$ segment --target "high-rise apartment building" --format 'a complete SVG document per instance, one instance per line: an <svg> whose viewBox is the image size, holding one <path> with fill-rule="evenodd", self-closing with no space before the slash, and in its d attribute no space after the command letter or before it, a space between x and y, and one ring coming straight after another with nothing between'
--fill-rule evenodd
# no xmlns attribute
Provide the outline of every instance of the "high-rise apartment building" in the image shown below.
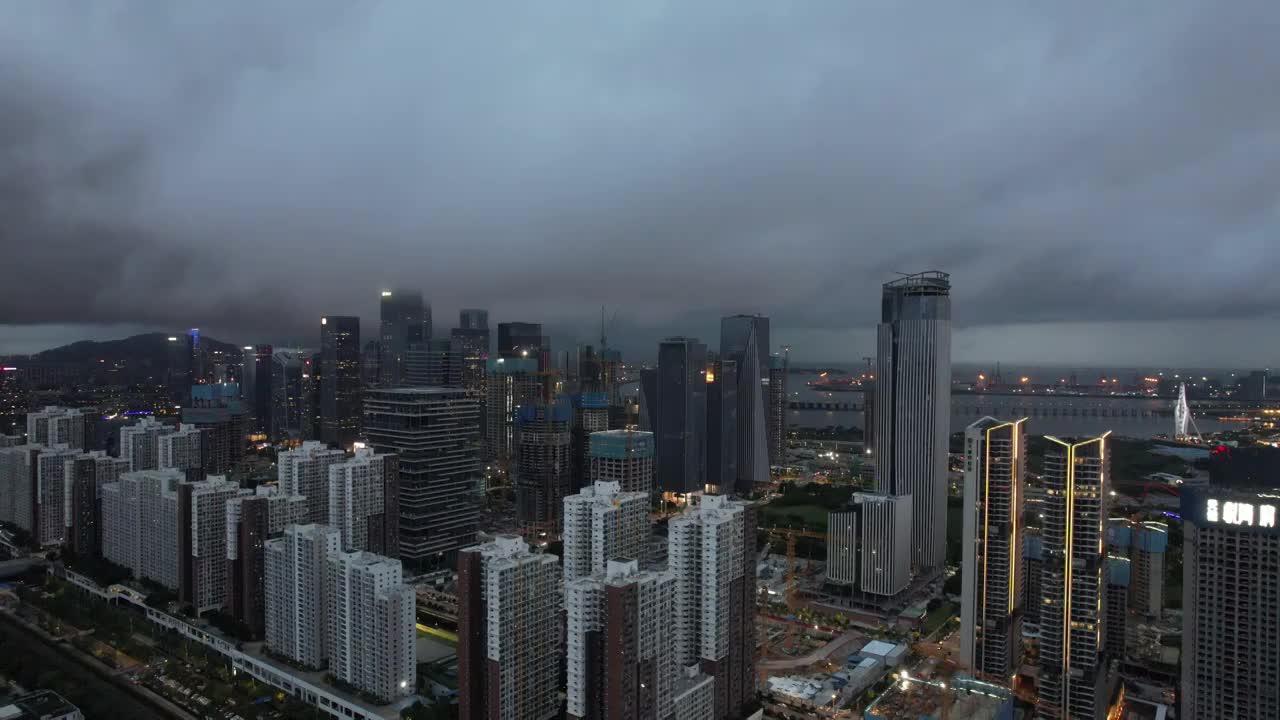
<svg viewBox="0 0 1280 720"><path fill-rule="evenodd" d="M321 319L321 355L322 369L321 392L321 441L347 449L359 438L362 406L361 393L361 361L359 317L327 316Z"/></svg>
<svg viewBox="0 0 1280 720"><path fill-rule="evenodd" d="M130 569L136 578L151 580L169 589L178 590L180 585L179 514L178 487L184 480L183 474L176 470L148 470L121 474L116 482L104 485L102 489L102 552L105 559Z"/></svg>
<svg viewBox="0 0 1280 720"><path fill-rule="evenodd" d="M488 375L484 408L484 440L483 453L486 460L493 461L504 467L509 465L515 457L515 432L518 409L540 397L542 385L536 360L526 358L500 358L488 360Z"/></svg>
<svg viewBox="0 0 1280 720"><path fill-rule="evenodd" d="M358 448L352 458L329 466L328 499L328 516L330 525L341 530L343 550L347 552L366 551L392 558L399 556L399 514L400 474L398 458L395 454L377 453L371 448Z"/></svg>
<svg viewBox="0 0 1280 720"><path fill-rule="evenodd" d="M325 636L330 673L340 680L387 703L416 693L415 598L413 589L403 583L400 561L368 552L340 552L329 555L327 562L326 598L328 627Z"/></svg>
<svg viewBox="0 0 1280 720"><path fill-rule="evenodd" d="M188 480L197 481L203 479L205 474L204 465L205 460L203 439L205 431L193 425L184 423L170 432L161 434L156 437L156 458L158 469L175 469L183 472Z"/></svg>
<svg viewBox="0 0 1280 720"><path fill-rule="evenodd" d="M173 425L162 423L151 417L143 417L136 423L120 428L120 456L130 462L130 471L150 470L159 469L159 436L174 432L177 428Z"/></svg>
<svg viewBox="0 0 1280 720"><path fill-rule="evenodd" d="M676 590L674 658L679 667L697 665L715 680L715 718L736 717L755 696L756 510L751 504L715 495L699 495L685 512L669 521L669 567L676 580Z"/></svg>
<svg viewBox="0 0 1280 720"><path fill-rule="evenodd" d="M986 417L970 425L965 431L965 467L962 544L961 633L961 662L973 672L1004 681L1013 675L1020 661L1023 584L1021 550L1023 542L1022 526L1025 447L1025 420L1006 422Z"/></svg>
<svg viewBox="0 0 1280 720"><path fill-rule="evenodd" d="M523 528L553 533L559 529L563 498L570 493L572 464L571 453L571 407L566 397L547 401L538 400L521 406L517 413L517 449L515 477L517 516Z"/></svg>
<svg viewBox="0 0 1280 720"><path fill-rule="evenodd" d="M319 669L324 666L328 649L327 635L330 625L328 558L340 552L340 531L324 525L305 524L288 526L280 538L266 541L265 625L267 646L271 651L305 667Z"/></svg>
<svg viewBox="0 0 1280 720"><path fill-rule="evenodd" d="M63 544L66 537L66 512L69 507L66 478L66 465L84 452L63 444L58 444L41 450L34 459L36 474L31 514L33 524L30 530L34 542L41 546L55 546ZM17 502L26 502L20 495Z"/></svg>
<svg viewBox="0 0 1280 720"><path fill-rule="evenodd" d="M1183 487L1180 512L1183 522L1183 611L1181 666L1181 717L1202 720L1260 720L1280 717L1280 590L1280 530L1276 529L1280 503L1273 491L1256 492Z"/></svg>
<svg viewBox="0 0 1280 720"><path fill-rule="evenodd" d="M675 578L668 572L641 572L635 559L610 559L604 568L573 580L565 580L567 687L567 716L576 720L591 718L670 718L672 711L672 692L676 677L673 661L673 637L670 619L674 611L676 587Z"/></svg>
<svg viewBox="0 0 1280 720"><path fill-rule="evenodd" d="M122 459L108 456L104 451L95 451L77 456L64 462L64 494L66 509L64 520L66 541L77 557L93 559L101 558L101 490L106 484L116 482L122 472L127 472L128 462Z"/></svg>
<svg viewBox="0 0 1280 720"><path fill-rule="evenodd" d="M458 651L459 700L460 720L548 720L559 716L562 706L559 696L562 657L561 570L554 555L531 553L525 542L516 536L498 536L491 542L465 549L459 555L458 590L459 642Z"/></svg>
<svg viewBox="0 0 1280 720"><path fill-rule="evenodd" d="M251 495L244 491L227 501L226 550L229 577L228 582L228 606L233 616L244 624L253 638L261 638L265 630L265 589L266 575L265 542L280 537L287 526L304 522L306 510L306 499L301 496L280 494L278 486L259 486Z"/></svg>
<svg viewBox="0 0 1280 720"><path fill-rule="evenodd" d="M1046 491L1042 532L1043 554L1040 613L1040 663L1038 711L1040 717L1067 720L1097 720L1106 710L1106 675L1104 661L1104 594L1106 498L1109 471L1108 434L1073 443L1049 436L1041 481Z"/></svg>
<svg viewBox="0 0 1280 720"><path fill-rule="evenodd" d="M950 282L947 273L925 272L899 278L884 285L881 322L878 326L875 413L875 452L877 489L887 495L912 495L911 564L921 575L941 572L945 562L946 517L951 367L950 351L951 329Z"/></svg>
<svg viewBox="0 0 1280 720"><path fill-rule="evenodd" d="M1029 530L1024 533L1023 557L1025 569L1024 574L1023 621L1024 633L1037 635L1039 630L1041 604L1043 596L1041 588L1044 559L1043 540L1038 530Z"/></svg>
<svg viewBox="0 0 1280 720"><path fill-rule="evenodd" d="M27 442L46 446L65 445L73 449L86 450L87 427L89 419L83 410L56 406L46 406L41 410L29 412L27 416Z"/></svg>
<svg viewBox="0 0 1280 720"><path fill-rule="evenodd" d="M34 519L32 515L38 457L44 446L34 444L12 444L0 449L0 521L9 522L29 532L33 527Z"/></svg>
<svg viewBox="0 0 1280 720"><path fill-rule="evenodd" d="M1104 617L1103 629L1104 633L1103 647L1107 657L1114 660L1121 660L1125 657L1128 601L1131 582L1131 561L1127 557L1107 555L1104 565L1104 581L1105 587L1102 613Z"/></svg>
<svg viewBox="0 0 1280 720"><path fill-rule="evenodd" d="M589 477L592 482L615 482L619 484L623 492L643 493L647 498L653 493L654 467L654 440L653 433L626 429L591 433L589 437Z"/></svg>
<svg viewBox="0 0 1280 720"><path fill-rule="evenodd" d="M661 491L684 494L704 491L705 483L707 407L706 346L692 338L674 337L660 342L656 383L656 416L654 420L657 478Z"/></svg>
<svg viewBox="0 0 1280 720"><path fill-rule="evenodd" d="M301 495L307 499L306 523L327 524L329 520L329 467L347 460L344 450L327 448L323 442L309 441L296 448L279 453L277 460L278 482L282 493L288 495Z"/></svg>
<svg viewBox="0 0 1280 720"><path fill-rule="evenodd" d="M739 387L738 394L737 452L738 492L749 493L757 483L767 483L769 479L768 412L769 400L768 384L770 364L770 323L767 317L756 315L737 315L722 318L720 353L722 360L736 363Z"/></svg>
<svg viewBox="0 0 1280 720"><path fill-rule="evenodd" d="M706 379L707 400L706 455L705 481L707 486L720 492L732 492L738 489L739 477L738 468L739 414L739 382L736 362L711 355L708 360Z"/></svg>
<svg viewBox="0 0 1280 720"><path fill-rule="evenodd" d="M178 504L179 600L191 605L197 614L221 608L228 603L227 526L227 504L239 491L238 485L222 476L210 476L205 480L196 482L184 481L177 485Z"/></svg>
<svg viewBox="0 0 1280 720"><path fill-rule="evenodd" d="M649 498L647 494L635 492L623 492L617 482L597 482L564 499L564 575L566 582L605 571L608 561L620 558L644 561L650 532L648 516Z"/></svg>
<svg viewBox="0 0 1280 720"><path fill-rule="evenodd" d="M478 495L480 488L479 443L479 408L475 397L463 388L412 387L371 390L366 397L365 420L367 443L375 452L398 456L399 559L409 568L419 572L453 566L458 550L475 542L478 523Z"/></svg>

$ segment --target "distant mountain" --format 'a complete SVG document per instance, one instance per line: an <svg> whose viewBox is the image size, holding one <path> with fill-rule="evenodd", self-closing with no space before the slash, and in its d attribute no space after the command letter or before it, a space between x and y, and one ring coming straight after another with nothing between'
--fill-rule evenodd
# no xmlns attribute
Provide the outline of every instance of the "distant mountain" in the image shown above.
<svg viewBox="0 0 1280 720"><path fill-rule="evenodd" d="M129 364L156 367L165 367L169 366L170 336L163 333L148 333L110 341L82 341L37 353L32 358L46 362L71 363L87 363L103 359L108 362L123 361ZM232 357L239 358L241 351L239 347L205 336L200 336L200 346L210 352L220 351ZM179 341L185 344L186 338L179 335Z"/></svg>

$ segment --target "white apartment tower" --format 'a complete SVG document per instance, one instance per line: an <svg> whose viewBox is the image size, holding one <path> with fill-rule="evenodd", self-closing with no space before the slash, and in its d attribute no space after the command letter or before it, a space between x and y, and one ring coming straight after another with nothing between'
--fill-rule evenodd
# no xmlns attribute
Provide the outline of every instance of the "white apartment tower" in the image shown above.
<svg viewBox="0 0 1280 720"><path fill-rule="evenodd" d="M672 711L672 689L676 675L672 652L673 635L669 620L673 613L676 587L674 576L667 572L641 572L636 560L609 560L606 569L565 583L567 686L567 715L575 719L606 717L669 718Z"/></svg>
<svg viewBox="0 0 1280 720"><path fill-rule="evenodd" d="M66 493L66 463L82 455L83 451L63 444L42 449L36 459L36 479L32 510L34 525L30 530L34 541L43 546L60 546L65 540L67 508L70 498ZM23 502L24 495L20 494L18 502Z"/></svg>
<svg viewBox="0 0 1280 720"><path fill-rule="evenodd" d="M1007 423L988 416L970 425L965 432L965 466L961 608L961 662L973 672L1003 681L1013 675L1020 661L1023 588L1021 548L1023 543L1022 525L1025 445L1025 419Z"/></svg>
<svg viewBox="0 0 1280 720"><path fill-rule="evenodd" d="M893 596L904 590L910 584L912 575L909 555L901 550L903 542L909 542L911 537L913 497L902 495L885 495L873 493L856 493L853 498L852 512L858 547L856 555L858 581L862 591L874 595Z"/></svg>
<svg viewBox="0 0 1280 720"><path fill-rule="evenodd" d="M461 550L459 560L459 703L461 720L548 720L559 716L561 710L560 693L561 643L561 572L556 556L531 552L525 542L517 536L503 536L484 544Z"/></svg>
<svg viewBox="0 0 1280 720"><path fill-rule="evenodd" d="M177 470L149 470L121 474L118 481L104 485L102 489L102 551L105 559L132 570L135 577L148 579L176 591L180 586L179 516L178 487L183 481L183 475Z"/></svg>
<svg viewBox="0 0 1280 720"><path fill-rule="evenodd" d="M184 471L190 480L200 480L201 469L203 465L202 457L202 430L194 425L184 423L171 433L161 434L157 439L157 460L159 469L175 469Z"/></svg>
<svg viewBox="0 0 1280 720"><path fill-rule="evenodd" d="M754 505L719 495L694 495L695 502L681 515L669 522L669 567L676 580L676 591L674 659L680 667L700 665L703 671L715 679L716 717L725 717L736 713L755 696L755 640L756 554L755 549L756 521Z"/></svg>
<svg viewBox="0 0 1280 720"><path fill-rule="evenodd" d="M83 410L56 406L47 406L42 410L27 413L27 442L44 446L65 445L74 449L86 449L86 438L88 417Z"/></svg>
<svg viewBox="0 0 1280 720"><path fill-rule="evenodd" d="M566 582L605 571L608 561L618 559L644 560L649 536L648 504L650 496L641 492L622 492L618 482L597 482L581 489L578 494L566 497L563 502L564 526L564 576Z"/></svg>
<svg viewBox="0 0 1280 720"><path fill-rule="evenodd" d="M340 532L321 524L289 525L282 537L266 541L265 618L267 648L304 666L318 669L323 667L327 652L326 634L330 618L326 592L328 587L327 564L329 556L340 552Z"/></svg>
<svg viewBox="0 0 1280 720"><path fill-rule="evenodd" d="M152 417L143 417L139 422L120 428L120 456L130 462L130 471L152 470L161 468L159 463L160 451L159 438L178 430L175 426L159 422Z"/></svg>
<svg viewBox="0 0 1280 720"><path fill-rule="evenodd" d="M179 505L180 599L191 604L197 614L221 608L228 603L229 577L226 560L227 548L227 503L238 495L239 488L236 483L226 480L224 476L210 476L207 480L196 482L183 482L178 485Z"/></svg>
<svg viewBox="0 0 1280 720"><path fill-rule="evenodd" d="M338 679L388 702L411 695L416 691L415 598L413 590L402 582L401 563L397 560L366 552L341 552L330 555L327 562L327 654L330 672Z"/></svg>
<svg viewBox="0 0 1280 720"><path fill-rule="evenodd" d="M307 511L306 522L314 524L328 524L328 499L329 467L334 464L344 462L347 454L341 449L328 449L324 443L317 441L306 441L299 447L280 454L278 458L278 481L282 492L287 495L301 495L307 498Z"/></svg>
<svg viewBox="0 0 1280 720"><path fill-rule="evenodd" d="M397 512L398 463L394 461L395 455L377 453L368 448L358 448L352 458L329 466L328 499L328 516L330 525L341 531L343 551L370 551L386 556L399 555L398 543L389 539L396 537ZM389 503L393 511L388 513Z"/></svg>
<svg viewBox="0 0 1280 720"><path fill-rule="evenodd" d="M951 316L949 275L939 272L925 272L899 278L883 286L881 322L878 326L874 440L877 490L881 494L912 497L910 560L914 570L922 574L940 573L945 563L946 517L951 369Z"/></svg>

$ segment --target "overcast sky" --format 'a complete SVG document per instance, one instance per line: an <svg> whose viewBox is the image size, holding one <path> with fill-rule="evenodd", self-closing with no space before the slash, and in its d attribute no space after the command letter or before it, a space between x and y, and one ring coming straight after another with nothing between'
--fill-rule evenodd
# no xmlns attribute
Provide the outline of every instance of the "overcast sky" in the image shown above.
<svg viewBox="0 0 1280 720"><path fill-rule="evenodd" d="M609 2L139 2L49 0L9 5L0 28L0 353L30 351L76 339L196 326L229 341L318 342L320 314L361 314L371 337L381 287L420 287L434 304L437 328L454 326L459 306L488 307L492 320L543 321L562 344L595 337L601 304L618 314L609 339L634 356L651 356L661 334L694 334L716 344L717 316L757 311L773 317L775 341L792 343L799 358L855 361L872 351L880 285L896 272L938 268L953 274L956 359L1129 364L1264 365L1279 354L1280 191L1280 5L1272 1L1155 0L1120 3L613 0Z"/></svg>

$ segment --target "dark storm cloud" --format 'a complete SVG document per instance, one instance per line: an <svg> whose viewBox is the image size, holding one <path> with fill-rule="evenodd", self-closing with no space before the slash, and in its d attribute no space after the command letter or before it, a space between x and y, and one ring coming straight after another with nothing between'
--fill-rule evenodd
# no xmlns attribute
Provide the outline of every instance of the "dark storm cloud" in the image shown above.
<svg viewBox="0 0 1280 720"><path fill-rule="evenodd" d="M1277 223L1280 93L1274 92L1280 9L1268 2L1137 2L1119 8L1085 3L670 3L637 0L604 4L556 2L473 7L456 3L280 4L28 3L13 7L0 28L0 238L4 241L0 324L129 322L311 338L319 313L370 313L379 286L421 286L437 306L438 325L459 305L488 305L498 317L540 320L587 337L602 304L621 308L618 327L639 334L709 328L718 313L756 310L772 314L776 325L818 334L873 323L879 284L896 272L934 267L954 273L957 324L972 327L1012 324L1265 317L1279 304Z"/></svg>

